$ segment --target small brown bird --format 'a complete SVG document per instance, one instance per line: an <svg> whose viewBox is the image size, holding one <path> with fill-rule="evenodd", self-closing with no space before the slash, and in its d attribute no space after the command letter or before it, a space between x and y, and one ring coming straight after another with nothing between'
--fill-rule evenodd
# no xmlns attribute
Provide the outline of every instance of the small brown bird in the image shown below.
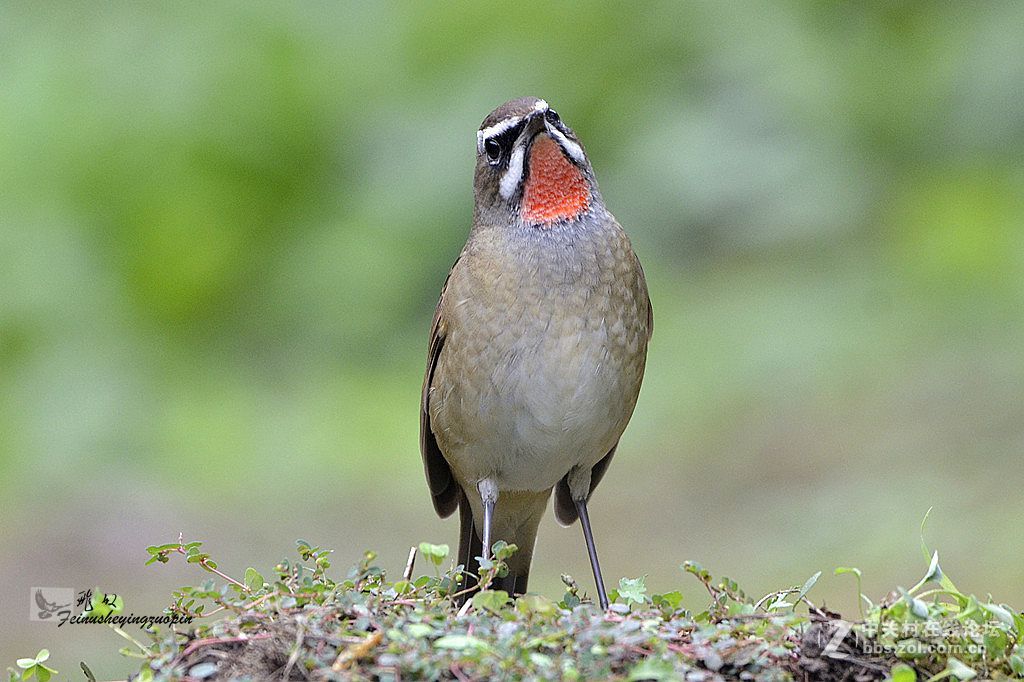
<svg viewBox="0 0 1024 682"><path fill-rule="evenodd" d="M471 572L477 569L474 557L488 558L495 539L517 544L519 551L508 560L509 575L494 585L516 595L526 591L538 525L554 488L556 520L566 526L580 519L602 609L608 605L587 510L588 500L605 473L638 399L653 324L651 306L642 268L623 229L605 207L592 168L576 135L543 99L521 98L503 104L486 117L477 134L474 223L467 242L445 282L431 327L427 366L421 399L420 448L435 510L443 519L459 508L461 527L458 561Z"/></svg>

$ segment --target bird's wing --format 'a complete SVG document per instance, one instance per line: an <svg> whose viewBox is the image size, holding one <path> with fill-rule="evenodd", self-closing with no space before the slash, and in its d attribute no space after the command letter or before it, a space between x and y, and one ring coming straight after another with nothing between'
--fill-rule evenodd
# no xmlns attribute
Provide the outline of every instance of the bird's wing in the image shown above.
<svg viewBox="0 0 1024 682"><path fill-rule="evenodd" d="M634 253L634 257L642 290L646 299L647 311L647 341L649 342L652 336L654 327L653 312L653 308L649 294L644 271L638 257Z"/></svg>
<svg viewBox="0 0 1024 682"><path fill-rule="evenodd" d="M649 342L652 336L654 327L653 311L653 307L648 293L647 300L647 321L648 335L647 337Z"/></svg>
<svg viewBox="0 0 1024 682"><path fill-rule="evenodd" d="M35 599L37 606L41 609L45 611L51 611L56 607L56 603L50 603L45 599L41 590L37 590L35 594Z"/></svg>
<svg viewBox="0 0 1024 682"><path fill-rule="evenodd" d="M420 449L427 480L435 510L443 518L452 514L458 506L460 488L452 475L449 465L439 447L430 423L429 402L432 382L437 363L444 346L446 326L442 314L442 303L447 285L455 266L454 264L445 281L431 326L427 364L421 397L420 426Z"/></svg>

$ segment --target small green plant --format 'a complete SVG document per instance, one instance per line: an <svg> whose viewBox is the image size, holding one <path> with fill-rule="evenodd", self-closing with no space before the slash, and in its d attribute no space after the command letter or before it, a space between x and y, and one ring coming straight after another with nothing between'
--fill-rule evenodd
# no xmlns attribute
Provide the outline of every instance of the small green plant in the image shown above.
<svg viewBox="0 0 1024 682"><path fill-rule="evenodd" d="M426 542L419 543L419 553L429 560L435 569L435 573L439 575L439 569L450 552L450 547L446 544L436 545Z"/></svg>
<svg viewBox="0 0 1024 682"><path fill-rule="evenodd" d="M861 572L852 566L835 569L834 576L854 575L862 607L856 620L847 621L811 601L821 571L797 584L756 597L748 595L733 579L715 576L694 561L680 567L708 591L709 603L688 606L680 590L652 594L644 577L622 578L609 594L613 604L607 612L600 610L569 575L561 576L566 589L559 602L534 594L517 597L491 587L504 574L517 547L498 541L469 588L464 566L452 564L449 546L424 543L412 549L403 576L392 582L376 563L377 554L367 551L353 567L339 574L330 561L332 551L299 539L295 553L266 573L249 566L240 579L225 573L201 545L179 537L179 542L149 547L147 563L165 563L179 556L209 575L200 585L174 590L166 613L195 617L190 629L152 627L146 643L114 628L134 645L121 651L140 660L139 680L266 678L479 679L683 679L690 675L704 679L884 679L902 682L1024 677L1024 616L1007 605L961 592L943 572L936 552L929 552L926 574L908 589L899 588L877 602L861 592ZM47 679L56 672L44 665L49 653L43 650L33 659L20 659L11 679ZM412 575L417 554L431 567L426 575ZM259 661L287 661L285 669L261 669Z"/></svg>
<svg viewBox="0 0 1024 682"><path fill-rule="evenodd" d="M19 676L16 671L11 670L11 680L28 680L34 678L40 682L47 682L53 675L57 674L58 671L45 665L45 662L49 659L50 653L47 649L41 649L34 658L21 658L16 661L16 665L24 671Z"/></svg>
<svg viewBox="0 0 1024 682"><path fill-rule="evenodd" d="M876 604L861 591L861 570L851 567L836 568L835 574L853 574L857 580L859 602L867 606L866 612L861 607L861 619L852 628L854 634L875 649L888 652L904 663L893 673L909 680L906 671L909 663L918 671L926 674L928 682L950 678L961 681L998 676L1024 678L1024 615L1005 604L961 592L940 567L938 551L930 551L924 537L924 529L931 509L921 522L921 551L928 564L925 575L908 589L899 587Z"/></svg>

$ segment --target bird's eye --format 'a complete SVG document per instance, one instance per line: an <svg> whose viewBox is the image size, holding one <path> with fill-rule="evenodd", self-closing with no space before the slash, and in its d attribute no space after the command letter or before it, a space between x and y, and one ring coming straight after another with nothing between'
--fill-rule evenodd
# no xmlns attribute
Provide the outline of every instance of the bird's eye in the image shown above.
<svg viewBox="0 0 1024 682"><path fill-rule="evenodd" d="M485 142L484 147L489 163L493 165L499 161L501 157L501 147L495 139L490 139Z"/></svg>
<svg viewBox="0 0 1024 682"><path fill-rule="evenodd" d="M551 109L548 109L545 115L546 115L547 120L554 124L559 122L560 118L557 112Z"/></svg>

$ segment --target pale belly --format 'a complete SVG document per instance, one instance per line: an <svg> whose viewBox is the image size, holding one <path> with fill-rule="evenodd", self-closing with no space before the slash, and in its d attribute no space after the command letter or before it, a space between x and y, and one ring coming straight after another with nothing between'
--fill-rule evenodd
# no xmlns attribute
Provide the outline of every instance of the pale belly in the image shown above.
<svg viewBox="0 0 1024 682"><path fill-rule="evenodd" d="M557 327L521 329L519 325L498 331L492 338L450 340L467 352L443 353L435 376L438 389L431 396L432 423L443 426L437 433L439 444L460 483L472 485L484 478L492 478L500 490L540 491L550 489L575 466L592 467L615 446L633 410L642 377L644 348L624 346L622 334L606 325L605 318L582 318L562 320Z"/></svg>

